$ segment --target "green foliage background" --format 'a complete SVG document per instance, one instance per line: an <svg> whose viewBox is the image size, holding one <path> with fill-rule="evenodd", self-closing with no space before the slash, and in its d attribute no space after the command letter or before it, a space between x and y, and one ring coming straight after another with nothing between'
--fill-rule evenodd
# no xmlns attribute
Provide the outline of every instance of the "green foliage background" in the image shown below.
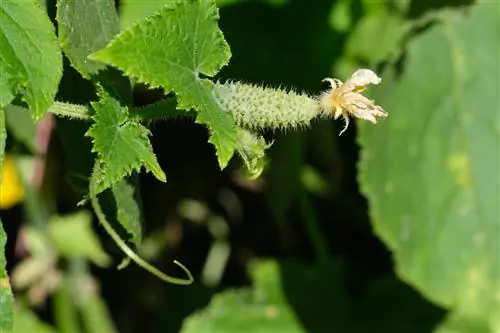
<svg viewBox="0 0 500 333"><path fill-rule="evenodd" d="M24 203L0 212L0 333L57 332L74 333L151 332L267 332L500 333L500 4L490 1L447 0L431 1L310 0L184 0L144 1L4 0L0 4L0 170L5 154L14 157L25 193ZM264 170L258 179L245 178L245 164L233 152L244 155L234 120L213 99L213 81L229 79L278 87L289 87L315 95L325 88L320 79L330 76L345 80L358 68L373 68L383 81L367 93L390 114L376 125L358 122L340 137L341 121L315 120L309 128L261 133L273 145L266 151L258 140L253 157ZM178 260L192 271L196 282L186 287L168 284L128 261L91 212L97 203L126 245L170 276L182 276L171 260ZM46 164L40 185L31 180L37 158ZM50 143L44 151L42 133L50 133Z"/></svg>

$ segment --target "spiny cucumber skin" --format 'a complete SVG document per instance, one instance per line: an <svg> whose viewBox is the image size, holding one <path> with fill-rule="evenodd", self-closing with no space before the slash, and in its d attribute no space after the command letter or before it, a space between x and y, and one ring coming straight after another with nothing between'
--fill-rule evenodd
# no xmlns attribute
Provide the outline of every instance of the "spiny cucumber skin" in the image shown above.
<svg viewBox="0 0 500 333"><path fill-rule="evenodd" d="M300 94L294 91L288 91L272 88L259 86L237 82L228 81L223 83L217 82L214 88L214 94L217 101L223 110L232 112L237 125L244 128L254 129L292 129L309 126L311 121L323 113L317 99L304 94Z"/></svg>

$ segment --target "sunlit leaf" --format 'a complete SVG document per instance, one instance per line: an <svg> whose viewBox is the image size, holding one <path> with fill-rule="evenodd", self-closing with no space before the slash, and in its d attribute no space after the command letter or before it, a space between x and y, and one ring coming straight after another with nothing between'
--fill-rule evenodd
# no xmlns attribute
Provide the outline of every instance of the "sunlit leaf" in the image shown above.
<svg viewBox="0 0 500 333"><path fill-rule="evenodd" d="M37 0L1 0L0 6L0 109L8 104L20 93L31 109L33 118L40 119L53 102L62 74L62 56L56 38L53 26L45 11Z"/></svg>
<svg viewBox="0 0 500 333"><path fill-rule="evenodd" d="M94 144L93 151L97 153L102 166L102 170L100 182L100 191L105 189L116 183L134 171L139 171L142 166L148 171L153 173L156 178L162 181L166 181L166 177L158 163L150 142L148 137L150 133L148 129L138 122L132 120L128 120L128 108L123 106L115 99L103 92L100 102L91 103L96 112L93 118L95 123L86 134L92 138Z"/></svg>
<svg viewBox="0 0 500 333"><path fill-rule="evenodd" d="M229 47L217 25L218 11L213 0L198 0L194 1L171 1L159 13L141 21L119 35L104 49L92 54L91 58L111 64L131 76L154 87L161 86L168 92L174 91L177 95L180 109L198 111L197 122L207 125L210 131L210 142L215 146L220 166L226 167L237 146L236 128L231 113L221 110L213 95L213 82L201 76L214 76L228 62L231 55Z"/></svg>

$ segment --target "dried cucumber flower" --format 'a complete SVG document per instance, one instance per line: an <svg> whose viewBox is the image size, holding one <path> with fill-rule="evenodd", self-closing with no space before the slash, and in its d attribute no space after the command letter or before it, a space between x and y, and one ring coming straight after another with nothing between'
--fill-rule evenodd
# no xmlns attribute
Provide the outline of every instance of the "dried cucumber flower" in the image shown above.
<svg viewBox="0 0 500 333"><path fill-rule="evenodd" d="M361 94L368 84L379 84L381 80L374 72L368 69L360 69L355 72L348 81L344 83L338 79L326 78L322 81L330 82L331 89L322 93L319 97L319 102L323 111L329 114L333 114L335 119L342 115L345 121L345 125L340 135L346 130L349 124L349 115L369 121L375 124L377 121L376 117L387 117L388 113L372 101Z"/></svg>

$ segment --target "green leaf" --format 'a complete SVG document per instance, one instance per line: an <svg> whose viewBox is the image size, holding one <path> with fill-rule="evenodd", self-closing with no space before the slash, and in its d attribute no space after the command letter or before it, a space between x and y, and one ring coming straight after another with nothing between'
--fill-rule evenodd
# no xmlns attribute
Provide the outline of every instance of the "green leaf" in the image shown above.
<svg viewBox="0 0 500 333"><path fill-rule="evenodd" d="M364 193L368 196L375 231L393 251L399 277L410 283L431 300L472 318L485 319L492 327L500 327L498 312L500 301L498 286L500 279L499 243L500 223L498 212L500 181L498 143L500 139L498 103L499 81L498 35L493 27L499 27L500 14L496 4L485 2L474 6L466 16L459 19L453 17L429 29L409 43L408 52L401 77L397 80L385 75L376 101L388 111L391 116L376 126L361 124L359 141L364 148L360 166L360 180Z"/></svg>
<svg viewBox="0 0 500 333"><path fill-rule="evenodd" d="M118 221L130 236L132 243L137 247L142 241L143 234L142 231L142 219L141 210L136 198L136 191L134 185L130 183L126 178L114 185L111 189L116 203L116 217ZM137 184L137 178L136 175L130 180Z"/></svg>
<svg viewBox="0 0 500 333"><path fill-rule="evenodd" d="M17 106L11 104L5 107L5 111L6 125L12 135L15 139L23 144L32 152L36 152L35 138L36 130L36 126L33 122L27 109Z"/></svg>
<svg viewBox="0 0 500 333"><path fill-rule="evenodd" d="M279 283L279 269L277 263L270 261L255 266L252 273L255 283L255 290L231 290L215 295L207 309L190 316L184 323L181 333L216 333L242 332L262 333L281 332L294 333L305 332L302 328L294 313L281 294Z"/></svg>
<svg viewBox="0 0 500 333"><path fill-rule="evenodd" d="M352 16L351 1L347 0L339 0L334 2L334 4L330 10L329 19L330 26L335 30L339 32L344 32L348 31L351 27L353 22Z"/></svg>
<svg viewBox="0 0 500 333"><path fill-rule="evenodd" d="M118 18L113 0L88 0L84 1L76 0L59 0L57 8L58 35L61 47L73 66L85 77L95 74L106 67L104 64L87 59L88 55L104 47L120 30Z"/></svg>
<svg viewBox="0 0 500 333"><path fill-rule="evenodd" d="M372 66L382 61L400 53L402 40L411 27L410 23L397 15L394 11L390 11L386 8L382 9L364 16L358 23L356 27L349 37L346 47L346 53L349 57L360 60Z"/></svg>
<svg viewBox="0 0 500 333"><path fill-rule="evenodd" d="M85 211L81 211L70 215L54 217L50 221L49 226L52 242L54 246L61 255L76 258L88 258L96 264L102 266L109 264L109 258L103 250L95 233L93 232L91 222L91 214Z"/></svg>
<svg viewBox="0 0 500 333"><path fill-rule="evenodd" d="M233 118L230 112L223 111L215 100L213 94L213 83L207 79L201 79L201 75L212 77L228 62L231 55L229 47L217 25L218 11L213 0L197 0L195 1L173 1L163 8L159 13L144 20L118 35L106 48L91 55L92 59L103 61L117 67L127 74L154 87L162 86L166 93L173 91L177 94L180 109L189 110L193 108L198 111L197 122L208 126L210 130L210 142L214 144L221 168L226 167L237 146L237 136Z"/></svg>
<svg viewBox="0 0 500 333"><path fill-rule="evenodd" d="M0 219L0 332L8 333L12 332L13 326L13 304L14 302L9 280L6 270L6 260L5 255L6 235L3 229L3 225Z"/></svg>
<svg viewBox="0 0 500 333"><path fill-rule="evenodd" d="M148 137L150 133L148 129L139 123L135 121L128 120L128 108L120 105L120 103L105 93L102 93L102 97L100 101L91 103L96 113L92 118L96 122L89 130L86 135L92 137L94 146L93 151L97 153L103 168L100 183L99 192L113 185L134 171L139 171L142 166L148 171L153 173L158 180L165 182L166 177L157 161Z"/></svg>
<svg viewBox="0 0 500 333"><path fill-rule="evenodd" d="M451 312L447 317L437 328L433 333L491 333L493 332L485 321L474 319L476 318L470 318L454 312Z"/></svg>
<svg viewBox="0 0 500 333"><path fill-rule="evenodd" d="M121 28L124 30L130 27L135 22L153 14L160 10L164 6L170 3L174 3L179 0L166 0L146 1L126 0L122 0L120 4L120 18Z"/></svg>
<svg viewBox="0 0 500 333"><path fill-rule="evenodd" d="M82 277L75 274L65 274L62 279L53 297L54 305L53 304L54 321L59 330L63 333L82 333L81 323L80 321L78 309L75 304L77 299L78 294L73 286L75 285L75 280L83 280ZM71 264L74 264L76 261L72 259Z"/></svg>
<svg viewBox="0 0 500 333"><path fill-rule="evenodd" d="M148 1L126 0L120 0L120 17L121 27L123 30L128 28L135 22L153 14L161 9L163 5L175 4L176 0L162 0ZM216 3L218 7L226 6L241 3L254 1L256 0L217 0ZM290 0L260 0L260 1L277 7L285 5Z"/></svg>
<svg viewBox="0 0 500 333"><path fill-rule="evenodd" d="M34 119L40 119L53 102L62 74L62 58L53 27L45 11L37 0L20 1L16 0L1 0L0 5L0 58L0 104L0 109L10 103L20 91L30 108Z"/></svg>
<svg viewBox="0 0 500 333"><path fill-rule="evenodd" d="M16 307L15 316L15 323L13 333L32 333L34 332L39 333L56 333L57 331L52 327L48 325L38 318L38 316L30 310L21 306L22 307ZM3 333L8 333L11 331L0 331Z"/></svg>
<svg viewBox="0 0 500 333"><path fill-rule="evenodd" d="M111 316L105 302L103 298L94 291L87 294L82 300L79 305L82 315L83 322L87 332L98 333L114 333L118 331L114 326Z"/></svg>
<svg viewBox="0 0 500 333"><path fill-rule="evenodd" d="M6 126L6 120L5 111L1 106L0 109L0 183L2 179L3 169L3 164L5 155L6 141L7 137Z"/></svg>

